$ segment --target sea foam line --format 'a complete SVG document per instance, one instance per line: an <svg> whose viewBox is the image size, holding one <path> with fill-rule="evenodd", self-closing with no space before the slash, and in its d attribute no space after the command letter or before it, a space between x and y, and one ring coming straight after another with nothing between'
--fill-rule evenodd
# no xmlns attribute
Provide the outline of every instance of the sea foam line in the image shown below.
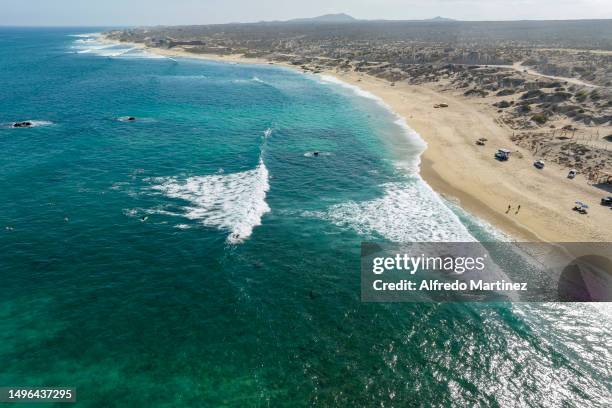
<svg viewBox="0 0 612 408"><path fill-rule="evenodd" d="M100 37L103 34L100 32L91 32L93 33L88 33L76 34L68 35L69 37L84 38Z"/></svg>
<svg viewBox="0 0 612 408"><path fill-rule="evenodd" d="M330 207L327 212L317 214L339 226L348 226L364 235L371 236L376 233L394 242L427 241L476 241L458 217L444 202L440 196L423 180L418 171L421 154L428 146L418 133L408 126L404 118L396 112L384 100L368 91L329 75L319 75L318 77L322 82L340 86L351 91L358 96L372 100L384 108L395 118L394 123L400 127L410 142L416 144L421 150L417 157L416 169L413 180L395 183L388 183L383 186L384 195L377 199L359 203L351 201Z"/></svg>
<svg viewBox="0 0 612 408"><path fill-rule="evenodd" d="M310 212L303 213L304 216L315 217L326 220L337 226L349 228L369 239L375 239L381 237L393 242L473 242L475 239L452 211L444 205L441 198L425 183L417 179L403 182L386 183L382 186L384 191L382 196L371 200L359 202L349 201L331 206L326 211Z"/></svg>
<svg viewBox="0 0 612 408"><path fill-rule="evenodd" d="M423 138L413 129L408 125L404 117L393 110L393 108L381 98L376 95L357 86L343 81L333 76L322 74L318 76L322 83L325 83L337 85L349 90L361 97L369 99L374 101L385 109L395 118L394 123L400 127L410 142L415 143L423 152L427 148L427 144Z"/></svg>

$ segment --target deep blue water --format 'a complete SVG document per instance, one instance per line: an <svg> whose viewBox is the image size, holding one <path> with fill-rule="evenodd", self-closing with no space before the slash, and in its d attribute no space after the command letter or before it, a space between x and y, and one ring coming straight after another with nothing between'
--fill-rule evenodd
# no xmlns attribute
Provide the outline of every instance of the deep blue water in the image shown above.
<svg viewBox="0 0 612 408"><path fill-rule="evenodd" d="M418 176L416 165L424 144L374 98L324 77L309 76L273 66L233 65L193 60L158 58L124 46L109 47L81 34L97 30L55 29L0 29L0 364L0 386L77 386L79 406L545 406L605 406L610 400L610 326L608 318L586 305L363 304L359 299L359 243L367 239L395 241L495 239L499 236L484 224L441 200ZM13 130L12 122L31 120L37 127Z"/></svg>

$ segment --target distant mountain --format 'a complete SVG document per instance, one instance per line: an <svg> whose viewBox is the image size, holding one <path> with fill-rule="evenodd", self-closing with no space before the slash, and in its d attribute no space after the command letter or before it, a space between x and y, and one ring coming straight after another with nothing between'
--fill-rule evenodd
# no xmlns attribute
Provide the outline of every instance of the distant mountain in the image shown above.
<svg viewBox="0 0 612 408"><path fill-rule="evenodd" d="M327 14L310 18L299 18L282 21L274 20L276 21L261 21L258 23L265 24L310 23L340 23L363 22L387 22L394 21L401 22L399 21L408 22L453 22L458 20L456 20L439 16L429 19L419 20L386 20L382 19L374 20L367 20L357 19L345 13L339 13L335 14Z"/></svg>
<svg viewBox="0 0 612 408"><path fill-rule="evenodd" d="M337 14L328 14L310 18L299 18L286 21L288 23L303 23L312 22L339 23L354 22L358 20L347 14L343 13L339 13Z"/></svg>
<svg viewBox="0 0 612 408"><path fill-rule="evenodd" d="M421 21L436 22L447 22L456 21L456 20L449 18L442 17L440 16L436 16L436 17L429 19L423 20Z"/></svg>

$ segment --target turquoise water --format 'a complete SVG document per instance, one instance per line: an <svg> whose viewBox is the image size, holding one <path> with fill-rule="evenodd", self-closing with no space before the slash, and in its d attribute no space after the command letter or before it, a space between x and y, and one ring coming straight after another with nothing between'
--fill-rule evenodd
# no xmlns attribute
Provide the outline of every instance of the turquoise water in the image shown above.
<svg viewBox="0 0 612 408"><path fill-rule="evenodd" d="M364 240L483 240L499 237L491 228L438 198L418 177L417 164L424 143L372 96L323 77L305 75L272 66L249 66L153 57L125 46L107 47L91 36L77 36L92 29L0 29L0 268L0 386L75 386L79 406L606 406L610 401L610 320L589 305L364 304L359 301L359 244ZM30 119L37 127L13 130L11 123Z"/></svg>

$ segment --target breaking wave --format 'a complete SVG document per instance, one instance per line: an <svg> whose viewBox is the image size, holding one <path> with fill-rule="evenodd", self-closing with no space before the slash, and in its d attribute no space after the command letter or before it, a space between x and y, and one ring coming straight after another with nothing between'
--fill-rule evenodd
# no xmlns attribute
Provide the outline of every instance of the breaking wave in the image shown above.
<svg viewBox="0 0 612 408"><path fill-rule="evenodd" d="M327 211L306 213L305 215L313 215L327 220L338 226L350 228L362 235L373 238L382 237L394 242L433 241L448 241L463 242L476 240L453 211L445 204L443 199L436 193L417 175L414 179L401 182L388 183L382 186L384 190L382 197L363 202L350 201L332 206ZM394 124L398 126L412 145L422 152L427 146L419 134L407 125L404 118L395 112L387 103L372 93L328 75L320 75L316 77L324 84L333 84L349 90L358 96L372 100L392 114L394 118ZM420 162L420 154L414 154L410 161L396 164L410 174L418 174Z"/></svg>
<svg viewBox="0 0 612 408"><path fill-rule="evenodd" d="M410 181L384 184L384 196L369 201L361 202L350 201L332 206L326 211L318 212L305 212L305 216L312 216L327 220L337 226L351 229L368 238L375 238L379 236L393 242L434 242L439 241L470 242L475 240L458 218L443 202L441 198L422 180Z"/></svg>
<svg viewBox="0 0 612 408"><path fill-rule="evenodd" d="M258 166L252 170L229 174L220 174L191 177L181 181L175 177L166 178L158 185L151 187L169 197L186 201L190 204L181 208L183 216L209 227L215 227L229 232L227 242L233 244L241 243L251 235L254 228L260 225L262 216L271 210L265 200L269 187L269 173L261 157Z"/></svg>
<svg viewBox="0 0 612 408"><path fill-rule="evenodd" d="M196 176L181 180L175 177L161 178L154 179L158 184L151 189L159 191L168 197L185 201L189 204L172 211L167 215L181 215L190 220L194 220L207 227L213 227L229 232L227 242L231 244L238 244L249 238L254 228L261 225L262 216L271 210L265 199L270 188L269 173L263 158L267 139L272 134L272 129L268 128L263 133L263 142L257 167L251 170L227 174L222 173L203 176Z"/></svg>
<svg viewBox="0 0 612 408"><path fill-rule="evenodd" d="M168 57L147 52L140 47L129 44L106 42L101 39L102 33L92 33L90 34L80 34L71 36L77 38L73 43L71 47L77 54L91 54L103 57L114 58L120 57L131 58L160 59L173 59Z"/></svg>
<svg viewBox="0 0 612 408"><path fill-rule="evenodd" d="M91 32L93 33L88 33L76 34L68 35L69 37L84 38L89 39L87 38L92 38L101 36L101 33L99 32Z"/></svg>

